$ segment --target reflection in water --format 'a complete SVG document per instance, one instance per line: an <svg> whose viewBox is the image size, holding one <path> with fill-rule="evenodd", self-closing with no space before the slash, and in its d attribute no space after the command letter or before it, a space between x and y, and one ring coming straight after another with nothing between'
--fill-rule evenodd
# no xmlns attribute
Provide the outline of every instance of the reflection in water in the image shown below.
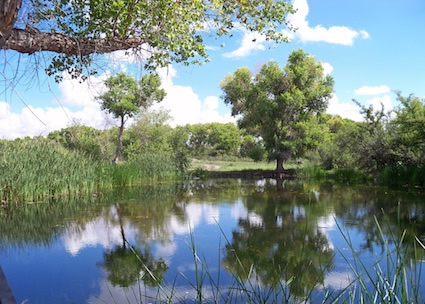
<svg viewBox="0 0 425 304"><path fill-rule="evenodd" d="M322 215L321 210L310 206L311 202L306 196L305 201L300 199L295 207L287 195L275 195L273 196L250 196L245 199L245 203L250 213L254 212L261 221L252 222L248 219L240 218L238 224L240 229L233 231L232 242L226 246L226 255L224 263L229 270L248 280L249 272L253 264L256 278L265 286L278 287L282 280L286 282L290 281L289 290L295 296L305 296L313 290L317 284L324 284L324 274L332 265L333 252L327 238L318 227L318 218Z"/></svg>
<svg viewBox="0 0 425 304"><path fill-rule="evenodd" d="M204 301L217 297L217 291L209 281L210 275L219 285L221 291L235 283L234 275L266 290L283 284L293 297L303 299L311 294L323 294L325 289L344 290L355 277L345 260L352 261L351 253L336 224L335 219L353 241L353 245L366 265L372 265L383 250L382 241L374 217L380 222L383 235L393 243L397 238L397 231L406 230L404 248L410 257L415 258L412 246L416 235L424 242L425 232L425 208L422 203L424 195L419 193L391 192L380 188L362 187L347 187L296 180L278 181L268 179L254 181L228 180L188 181L182 184L164 184L107 193L101 197L80 201L73 200L25 206L17 209L0 211L0 262L18 301L53 303L69 301L80 303L119 302L140 303L143 296L152 301L149 297L167 299L173 292L176 301L192 302L199 296L191 286L200 274L204 283L202 295ZM62 284L57 276L73 277ZM199 266L208 264L208 273ZM37 274L37 282L29 281ZM194 261L193 246L197 249ZM417 257L423 259L421 250ZM50 297L53 289L57 295ZM342 257L338 250L347 255Z"/></svg>

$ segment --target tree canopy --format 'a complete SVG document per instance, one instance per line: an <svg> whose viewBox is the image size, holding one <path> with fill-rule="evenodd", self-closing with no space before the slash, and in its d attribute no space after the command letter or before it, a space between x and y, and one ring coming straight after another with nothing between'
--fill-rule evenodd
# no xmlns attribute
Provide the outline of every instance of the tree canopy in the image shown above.
<svg viewBox="0 0 425 304"><path fill-rule="evenodd" d="M124 73L120 73L115 76L112 76L105 81L105 83L109 90L97 98L101 101L102 108L112 114L116 118L120 118L120 128L117 151L113 162L117 162L121 153L122 147L122 137L125 123L127 118L132 117L139 112L140 108L146 108L151 105L154 101L160 101L164 98L166 94L164 90L160 88L161 82L160 77L156 74L147 74L138 82L130 76Z"/></svg>
<svg viewBox="0 0 425 304"><path fill-rule="evenodd" d="M207 56L203 39L203 32L213 32L217 36L228 35L236 25L266 35L267 39L279 42L287 40L280 30L282 24L288 26L286 16L294 11L288 0L272 0L268 1L258 0L245 1L237 0L119 0L77 0L71 1L51 0L0 0L0 49L16 51L27 54L46 51L56 53L46 71L49 75L64 71L79 76L84 72L83 68L90 65L94 54L102 54L122 50L129 50L143 57L149 67L163 66L173 62L181 62L185 64L205 62Z"/></svg>
<svg viewBox="0 0 425 304"><path fill-rule="evenodd" d="M263 65L259 73L254 76L248 68L240 68L234 73L227 76L221 83L224 101L232 106L232 115L240 116L239 125L262 137L270 156L277 159L277 170L283 170L282 162L291 156L302 153L306 148L314 146L320 136L320 130L315 123L318 114L322 113L327 108L327 101L331 97L333 89L333 80L331 76L324 76L322 64L301 50L291 52L286 65L282 71L276 62L271 62Z"/></svg>

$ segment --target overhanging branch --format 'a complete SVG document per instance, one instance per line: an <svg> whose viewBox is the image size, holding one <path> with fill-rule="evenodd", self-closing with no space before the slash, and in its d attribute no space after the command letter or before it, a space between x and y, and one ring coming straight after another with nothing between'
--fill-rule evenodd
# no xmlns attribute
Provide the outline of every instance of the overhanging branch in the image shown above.
<svg viewBox="0 0 425 304"><path fill-rule="evenodd" d="M14 28L11 32L9 37L1 48L7 50L14 50L21 53L32 54L39 51L47 51L69 55L77 55L84 56L96 53L108 53L120 50L125 50L139 46L144 42L137 38L111 38L107 39L81 38L75 38L59 33L51 33L39 32L35 30L28 30L18 29Z"/></svg>

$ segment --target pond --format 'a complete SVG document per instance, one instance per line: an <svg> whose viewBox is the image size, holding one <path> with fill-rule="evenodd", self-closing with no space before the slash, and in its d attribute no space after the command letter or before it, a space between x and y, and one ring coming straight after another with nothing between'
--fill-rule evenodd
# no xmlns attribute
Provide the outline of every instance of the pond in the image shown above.
<svg viewBox="0 0 425 304"><path fill-rule="evenodd" d="M394 278L394 266L389 262L398 260L386 254L396 249L395 244L403 237L403 242L397 248L409 264L407 268L408 275L416 280L409 289L409 295L415 293L423 299L424 289L419 282L425 279L423 273L418 271L424 260L424 251L414 237L425 240L425 194L418 191L392 191L384 188L365 186L343 186L330 183L301 180L276 181L272 179L255 180L217 179L203 181L197 180L118 190L88 199L68 200L28 205L10 210L4 209L0 214L0 265L18 303L152 303L171 298L171 302L235 302L317 302L336 300L339 296L352 294L359 300L362 282L369 290L380 271ZM358 274L365 276L361 281L355 279ZM378 261L381 268L374 267Z"/></svg>

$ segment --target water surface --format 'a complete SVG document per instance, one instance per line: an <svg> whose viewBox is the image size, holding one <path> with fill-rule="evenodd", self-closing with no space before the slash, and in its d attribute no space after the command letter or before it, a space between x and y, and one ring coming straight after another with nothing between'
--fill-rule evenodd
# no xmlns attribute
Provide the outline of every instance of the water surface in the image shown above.
<svg viewBox="0 0 425 304"><path fill-rule="evenodd" d="M173 293L175 302L194 302L198 296L192 285L202 284L202 298L204 302L227 298L238 303L238 293L228 294L227 287L241 288L236 278L245 281L246 286L258 290L255 301L286 297L282 292L276 295L276 290L285 291L294 300L320 302L328 289L336 295L349 285L355 277L355 270L349 264L369 269L386 254L383 240L397 239L400 231L407 230L402 247L414 265L422 264L423 256L414 256L414 235L425 240L425 195L420 192L396 191L375 187L338 185L299 180L283 181L221 179L164 184L119 190L88 199L72 200L30 205L0 213L0 263L18 303L148 303ZM359 255L358 259L353 258L352 249Z"/></svg>

